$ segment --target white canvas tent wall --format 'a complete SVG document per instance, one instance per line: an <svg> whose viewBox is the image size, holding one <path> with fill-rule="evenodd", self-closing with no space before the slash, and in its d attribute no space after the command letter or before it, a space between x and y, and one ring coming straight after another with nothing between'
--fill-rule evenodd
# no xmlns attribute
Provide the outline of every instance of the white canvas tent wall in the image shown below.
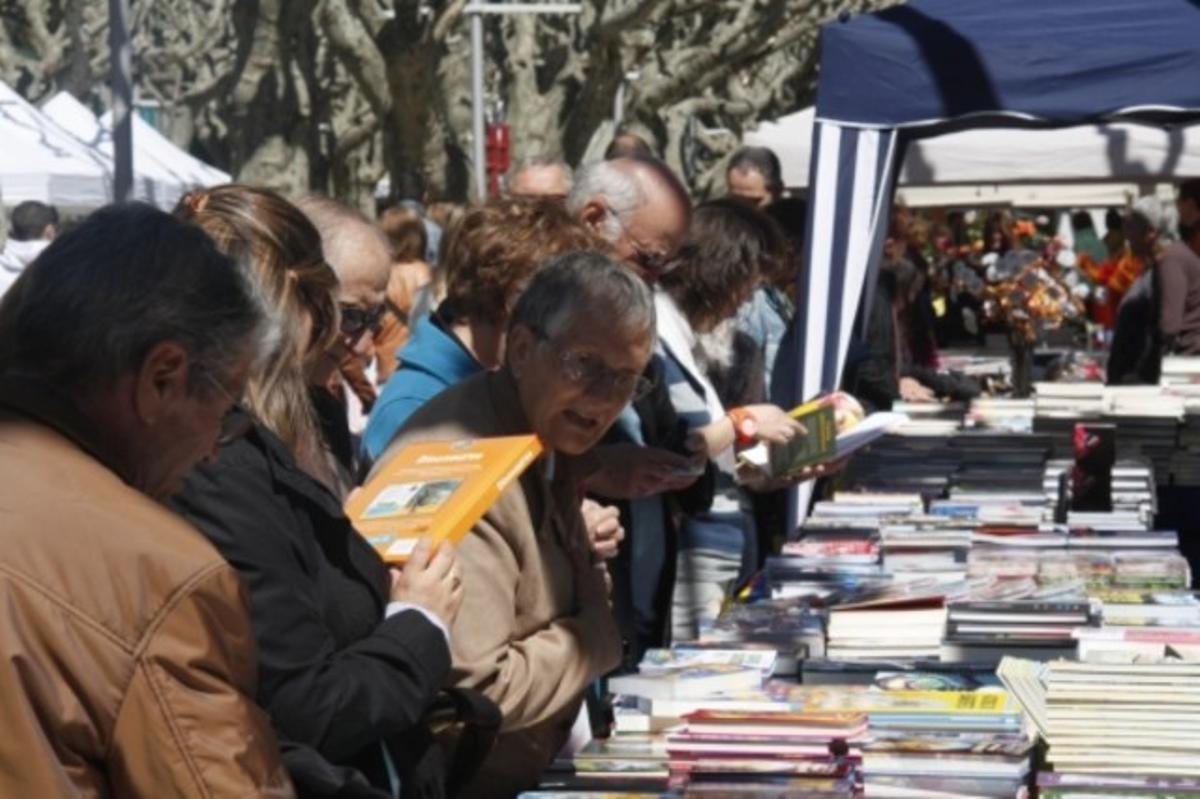
<svg viewBox="0 0 1200 799"><path fill-rule="evenodd" d="M113 167L110 159L90 148L28 102L6 84L0 82L0 185L3 189L3 201L10 206L29 200L52 204L62 210L86 210L105 204L111 200Z"/></svg>
<svg viewBox="0 0 1200 799"><path fill-rule="evenodd" d="M171 209L182 195L191 189L228 182L229 176L195 158L172 143L135 113L132 118L133 128L134 179L133 196L167 210ZM99 118L67 92L60 92L43 105L43 111L82 141L112 159L114 151L111 128L111 112Z"/></svg>
<svg viewBox="0 0 1200 799"><path fill-rule="evenodd" d="M1169 129L1132 123L1112 123L1100 125L1078 125L1064 128L1027 130L975 128L913 141L906 149L896 186L897 199L912 207L968 205L1009 205L1031 207L1081 207L1120 206L1142 194L1162 189L1164 179L1180 175L1200 175L1200 125L1175 126ZM810 107L761 125L745 137L746 144L769 147L780 157L785 185L793 189L808 188L815 109Z"/></svg>

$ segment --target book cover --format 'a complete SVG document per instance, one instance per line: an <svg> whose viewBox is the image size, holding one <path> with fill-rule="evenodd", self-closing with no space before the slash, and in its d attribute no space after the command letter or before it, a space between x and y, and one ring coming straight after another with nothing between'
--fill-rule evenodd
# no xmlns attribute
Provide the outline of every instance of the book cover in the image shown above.
<svg viewBox="0 0 1200 799"><path fill-rule="evenodd" d="M820 398L794 408L789 415L805 427L806 432L786 444L774 444L769 447L769 457L770 473L774 476L782 476L796 473L804 468L834 458L837 434L834 405L826 398Z"/></svg>
<svg viewBox="0 0 1200 799"><path fill-rule="evenodd" d="M692 699L705 697L726 692L761 688L765 674L759 668L747 668L733 664L710 664L663 670L649 673L622 675L610 678L608 688L611 693L657 699Z"/></svg>
<svg viewBox="0 0 1200 799"><path fill-rule="evenodd" d="M347 501L345 510L355 527L388 563L404 563L421 537L456 543L464 537L511 483L525 471L541 453L542 447L535 435L420 442L403 449L383 465L380 472Z"/></svg>

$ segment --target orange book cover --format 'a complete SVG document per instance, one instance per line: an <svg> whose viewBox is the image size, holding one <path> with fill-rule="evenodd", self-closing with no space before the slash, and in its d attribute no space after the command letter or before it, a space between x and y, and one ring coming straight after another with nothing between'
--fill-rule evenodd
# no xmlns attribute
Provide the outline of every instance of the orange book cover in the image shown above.
<svg viewBox="0 0 1200 799"><path fill-rule="evenodd" d="M389 563L404 563L420 538L429 537L436 543L447 540L453 543L460 541L514 480L518 478L543 451L536 435L520 436L421 442L415 443L403 449L381 467L381 471L347 501L345 510L355 527Z"/></svg>

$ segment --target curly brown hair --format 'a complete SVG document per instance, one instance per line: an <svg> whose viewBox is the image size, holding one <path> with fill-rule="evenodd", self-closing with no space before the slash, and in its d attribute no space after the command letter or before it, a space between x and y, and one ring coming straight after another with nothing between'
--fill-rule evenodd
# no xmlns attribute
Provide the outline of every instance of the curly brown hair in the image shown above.
<svg viewBox="0 0 1200 799"><path fill-rule="evenodd" d="M670 270L660 278L660 284L673 298L693 328L701 332L709 330L736 313L741 304L749 298L765 276L779 272L778 261L786 258L789 250L787 242L777 223L762 212L739 201L724 198L700 204L694 211L689 229Z"/></svg>
<svg viewBox="0 0 1200 799"><path fill-rule="evenodd" d="M526 284L538 267L553 256L572 250L605 250L608 246L569 215L560 203L545 199L508 197L494 200L468 211L447 235L441 258L445 277L447 310L456 318L502 325Z"/></svg>
<svg viewBox="0 0 1200 799"><path fill-rule="evenodd" d="M404 263L424 260L427 243L427 235L422 217L415 210L402 206L394 206L385 210L379 217L379 226L387 237L391 247L393 262Z"/></svg>

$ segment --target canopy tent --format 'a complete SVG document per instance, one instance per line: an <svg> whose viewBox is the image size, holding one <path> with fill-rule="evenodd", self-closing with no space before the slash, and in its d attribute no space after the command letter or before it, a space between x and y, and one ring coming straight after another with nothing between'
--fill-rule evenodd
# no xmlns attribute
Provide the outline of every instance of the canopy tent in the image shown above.
<svg viewBox="0 0 1200 799"><path fill-rule="evenodd" d="M27 200L34 200L67 209L93 208L109 201L112 195L112 160L90 148L28 102L6 84L0 82L0 170L0 185L5 203L11 206Z"/></svg>
<svg viewBox="0 0 1200 799"><path fill-rule="evenodd" d="M905 5L828 24L821 33L821 56L810 174L805 268L798 281L797 314L790 342L795 370L790 379L793 400L837 388L856 319L869 303L875 279L900 164L907 142L973 127L1060 127L1118 121L1170 124L1200 119L1200 7L1192 0L1140 0L1134 12L1125 0L1007 0L1003 3L963 2L959 0L912 0Z"/></svg>
<svg viewBox="0 0 1200 799"><path fill-rule="evenodd" d="M205 164L172 143L135 113L132 117L133 132L134 174L133 197L150 202L164 209L171 209L182 195L193 188L228 182L228 175ZM111 111L98 119L89 109L67 92L60 92L43 105L43 111L84 143L112 159L114 150L111 127Z"/></svg>
<svg viewBox="0 0 1200 799"><path fill-rule="evenodd" d="M967 129L909 142L901 164L897 194L909 206L1002 204L1047 207L1090 207L1120 205L1152 188L1155 182L1174 175L1200 175L1200 126L1161 127L1122 122L1051 129ZM759 126L745 137L747 144L769 147L780 157L785 185L794 189L808 187L815 108L811 107Z"/></svg>
<svg viewBox="0 0 1200 799"><path fill-rule="evenodd" d="M200 187L208 187L230 182L230 174L210 165L179 147L138 114L133 114L132 119L135 157L144 154L158 162L175 179L190 189ZM112 129L112 111L107 111L100 118L100 123L107 131Z"/></svg>

